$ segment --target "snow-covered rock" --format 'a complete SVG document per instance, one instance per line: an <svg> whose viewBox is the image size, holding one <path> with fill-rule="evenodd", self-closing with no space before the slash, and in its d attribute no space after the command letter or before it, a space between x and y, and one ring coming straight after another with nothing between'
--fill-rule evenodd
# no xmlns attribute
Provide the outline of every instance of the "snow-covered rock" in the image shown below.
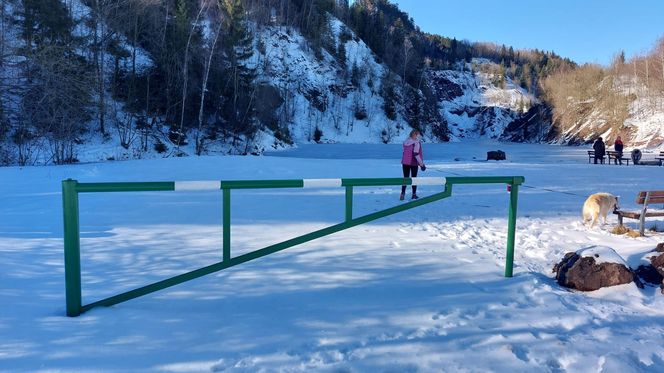
<svg viewBox="0 0 664 373"><path fill-rule="evenodd" d="M593 291L605 287L626 284L634 282L640 287L642 286L638 279L621 256L616 253L612 248L604 246L590 246L576 251L567 253L560 263L555 265L553 271L556 272L556 279L560 285L571 288L583 291Z"/></svg>

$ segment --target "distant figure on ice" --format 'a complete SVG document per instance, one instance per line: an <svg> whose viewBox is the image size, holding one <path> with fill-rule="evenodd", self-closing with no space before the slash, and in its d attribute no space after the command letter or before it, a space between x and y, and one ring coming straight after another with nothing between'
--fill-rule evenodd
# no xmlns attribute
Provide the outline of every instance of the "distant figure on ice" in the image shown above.
<svg viewBox="0 0 664 373"><path fill-rule="evenodd" d="M622 165L622 162L621 157L622 159L624 145L621 139L621 136L617 136L617 138L615 141L614 146L614 150L619 153L614 161L615 164L619 164Z"/></svg>
<svg viewBox="0 0 664 373"><path fill-rule="evenodd" d="M598 159L602 163L603 163L603 159L605 155L605 145L602 139L602 137L598 137L598 139L594 142L593 146L594 152L594 164L598 164Z"/></svg>
<svg viewBox="0 0 664 373"><path fill-rule="evenodd" d="M410 133L408 138L403 142L403 150L402 161L403 177L417 177L418 169L418 165L422 171L427 170L423 160L422 144L419 138L420 132L414 129ZM416 193L417 186L412 184L412 199L417 199L418 197ZM403 185L400 197L400 200L404 200L405 197L406 185Z"/></svg>

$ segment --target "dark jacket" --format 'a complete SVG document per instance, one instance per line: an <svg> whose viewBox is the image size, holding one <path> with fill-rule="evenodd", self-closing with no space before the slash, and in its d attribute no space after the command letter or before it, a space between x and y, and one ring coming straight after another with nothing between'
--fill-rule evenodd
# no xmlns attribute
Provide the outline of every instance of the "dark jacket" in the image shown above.
<svg viewBox="0 0 664 373"><path fill-rule="evenodd" d="M616 140L615 145L614 143L614 148L616 152L618 152L622 154L624 146L623 142L620 140Z"/></svg>
<svg viewBox="0 0 664 373"><path fill-rule="evenodd" d="M595 152L595 156L600 157L604 156L605 154L605 145L603 141L599 139L598 139L594 142L593 147L593 148Z"/></svg>

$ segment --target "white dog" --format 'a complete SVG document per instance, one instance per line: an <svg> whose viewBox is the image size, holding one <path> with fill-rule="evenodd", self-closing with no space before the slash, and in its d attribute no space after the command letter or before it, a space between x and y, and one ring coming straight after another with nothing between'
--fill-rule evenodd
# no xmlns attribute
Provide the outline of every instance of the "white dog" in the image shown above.
<svg viewBox="0 0 664 373"><path fill-rule="evenodd" d="M615 196L609 193L595 193L588 197L583 206L583 209L582 213L584 226L589 221L591 221L590 227L592 228L601 216L603 220L603 224L606 224L607 214L616 210L619 209L618 202L618 197Z"/></svg>

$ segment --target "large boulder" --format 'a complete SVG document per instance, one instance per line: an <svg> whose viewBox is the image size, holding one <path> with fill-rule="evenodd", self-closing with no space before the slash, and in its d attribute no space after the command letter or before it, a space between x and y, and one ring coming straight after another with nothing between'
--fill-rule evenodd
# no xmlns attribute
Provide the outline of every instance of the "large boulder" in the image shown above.
<svg viewBox="0 0 664 373"><path fill-rule="evenodd" d="M656 246L655 251L658 252L664 252L664 242L663 242L661 243L660 243Z"/></svg>
<svg viewBox="0 0 664 373"><path fill-rule="evenodd" d="M582 291L592 291L607 287L635 282L637 286L642 287L641 282L621 257L612 248L601 246L593 246L567 253L560 263L556 264L553 269L556 274L556 280L560 285Z"/></svg>

